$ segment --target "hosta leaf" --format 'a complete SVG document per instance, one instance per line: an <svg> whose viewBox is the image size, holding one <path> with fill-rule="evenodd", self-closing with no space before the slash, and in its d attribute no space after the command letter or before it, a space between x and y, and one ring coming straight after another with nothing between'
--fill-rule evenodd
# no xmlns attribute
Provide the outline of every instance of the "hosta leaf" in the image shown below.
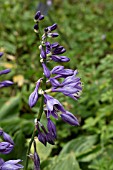
<svg viewBox="0 0 113 170"><path fill-rule="evenodd" d="M72 152L68 154L63 156L63 157L60 156L52 159L54 160L51 162L49 160L48 165L49 163L48 167L46 164L46 167L42 170L52 170L50 169L59 170L64 170L62 169L66 170L70 170L68 169L73 170L81 170L77 161L75 157L75 154Z"/></svg>
<svg viewBox="0 0 113 170"><path fill-rule="evenodd" d="M8 118L12 118L12 117L17 115L19 108L20 100L20 96L19 95L15 97L12 97L9 99L8 100L1 108L0 113L0 120L7 119Z"/></svg>
<svg viewBox="0 0 113 170"><path fill-rule="evenodd" d="M76 139L74 139L67 143L64 147L61 152L61 156L62 155L72 152L72 151L75 152L76 157L79 157L87 153L92 151L93 148L95 143L96 143L97 139L97 135L93 135L91 136L82 136Z"/></svg>

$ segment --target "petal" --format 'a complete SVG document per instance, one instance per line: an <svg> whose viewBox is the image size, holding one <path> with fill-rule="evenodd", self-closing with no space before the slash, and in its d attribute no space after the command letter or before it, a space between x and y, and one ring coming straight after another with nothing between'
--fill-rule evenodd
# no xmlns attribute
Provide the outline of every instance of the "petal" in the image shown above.
<svg viewBox="0 0 113 170"><path fill-rule="evenodd" d="M50 72L46 65L44 64L46 63L42 63L43 71L44 71L44 75L48 78L50 77Z"/></svg>
<svg viewBox="0 0 113 170"><path fill-rule="evenodd" d="M10 136L11 135L6 134L8 133L3 132L3 136L4 140L12 144L13 146L14 144L14 143Z"/></svg>
<svg viewBox="0 0 113 170"><path fill-rule="evenodd" d="M10 69L7 69L0 71L0 75L9 73L11 70Z"/></svg>
<svg viewBox="0 0 113 170"><path fill-rule="evenodd" d="M60 72L58 71L62 71L64 68L64 66L55 66L51 71L52 74L58 74Z"/></svg>

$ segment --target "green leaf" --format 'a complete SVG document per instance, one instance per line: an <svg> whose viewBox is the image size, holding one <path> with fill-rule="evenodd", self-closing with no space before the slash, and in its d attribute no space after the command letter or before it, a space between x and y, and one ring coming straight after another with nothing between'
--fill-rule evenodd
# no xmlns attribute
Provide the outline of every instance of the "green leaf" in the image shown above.
<svg viewBox="0 0 113 170"><path fill-rule="evenodd" d="M1 108L0 113L0 120L7 119L8 118L12 118L12 117L17 115L19 108L20 100L20 96L19 95L15 97L11 97Z"/></svg>
<svg viewBox="0 0 113 170"><path fill-rule="evenodd" d="M62 169L66 170L70 170L68 169L73 170L81 170L77 161L75 158L75 154L72 152L62 157L60 156L55 159L54 157L53 162L53 164L50 164L43 169L44 170L52 170L50 169L59 170L64 170ZM48 163L50 163L49 161Z"/></svg>
<svg viewBox="0 0 113 170"><path fill-rule="evenodd" d="M73 151L73 153L74 151L77 158L89 152L93 149L95 142L96 144L97 139L97 135L93 135L91 136L82 136L76 139L74 139L67 143L62 150L60 154L60 155L64 155Z"/></svg>
<svg viewBox="0 0 113 170"><path fill-rule="evenodd" d="M5 131L10 134L13 134L20 129L20 127L22 120L20 118L16 117L14 119L14 117L11 119L5 119L0 122L0 125L4 130Z"/></svg>
<svg viewBox="0 0 113 170"><path fill-rule="evenodd" d="M71 169L72 170L80 170L79 164L78 163L76 159L75 160L75 155L72 151L71 153L66 155L67 156L61 157L60 155L58 162L55 166L56 167L52 169L57 170L63 170L63 169L67 170Z"/></svg>
<svg viewBox="0 0 113 170"><path fill-rule="evenodd" d="M26 154L26 140L24 135L22 131L20 130L16 132L14 138L14 144L15 142L14 150L14 154L16 158L16 159L21 158L23 160L25 160Z"/></svg>
<svg viewBox="0 0 113 170"><path fill-rule="evenodd" d="M42 143L37 140L34 141L36 141L36 145L39 156L41 160L42 161L47 159L47 158L50 154L53 148L53 145L47 144L46 148ZM35 150L33 148L33 145L31 150Z"/></svg>

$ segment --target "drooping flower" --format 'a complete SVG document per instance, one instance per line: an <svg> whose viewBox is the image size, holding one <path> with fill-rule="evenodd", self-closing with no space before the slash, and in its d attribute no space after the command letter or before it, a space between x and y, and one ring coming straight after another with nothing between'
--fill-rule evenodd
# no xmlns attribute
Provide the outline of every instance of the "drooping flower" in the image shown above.
<svg viewBox="0 0 113 170"><path fill-rule="evenodd" d="M36 124L36 127L38 131L38 140L43 144L46 146L47 142L53 145L54 145L54 141L56 138L55 133L56 135L55 131L54 133L53 135L53 131L49 130L51 131L47 131L43 125L38 121ZM41 128L41 130L39 129ZM55 130L55 128L53 129ZM40 128L39 127L40 125Z"/></svg>
<svg viewBox="0 0 113 170"><path fill-rule="evenodd" d="M55 139L52 134L48 132L47 134L46 132L46 140L49 144L54 145L54 141Z"/></svg>
<svg viewBox="0 0 113 170"><path fill-rule="evenodd" d="M64 69L64 66L56 66L51 70L51 74L57 74L57 77L60 77L65 78L70 76L74 74L74 70L70 69Z"/></svg>
<svg viewBox="0 0 113 170"><path fill-rule="evenodd" d="M5 154L9 154L12 150L14 147L15 146L8 142L0 142L0 153Z"/></svg>
<svg viewBox="0 0 113 170"><path fill-rule="evenodd" d="M36 103L38 100L38 90L40 86L40 83L42 79L41 77L37 82L36 85L35 90L30 94L29 99L29 105L31 108L36 105Z"/></svg>
<svg viewBox="0 0 113 170"><path fill-rule="evenodd" d="M75 70L73 75L71 76L67 76L64 80L59 86L60 87L56 86L58 87L53 86L52 91L53 92L61 92L65 95L70 97L76 100L77 100L78 96L79 98L79 93L80 93L82 89L81 84L80 78L76 77L75 77L77 73L77 71ZM51 83L51 80L50 81Z"/></svg>
<svg viewBox="0 0 113 170"><path fill-rule="evenodd" d="M54 123L49 119L51 118L48 118L47 121L47 127L50 134L52 134L52 136L56 139L57 138L56 127Z"/></svg>
<svg viewBox="0 0 113 170"><path fill-rule="evenodd" d="M38 140L43 144L46 146L47 141L46 140L46 136L44 132L41 132L38 128Z"/></svg>
<svg viewBox="0 0 113 170"><path fill-rule="evenodd" d="M10 135L5 132L3 132L2 135L4 140L7 142L12 143L10 144L14 145L14 143L10 136Z"/></svg>
<svg viewBox="0 0 113 170"><path fill-rule="evenodd" d="M23 166L20 164L18 163L23 162L19 159L15 160L11 160L4 162L4 160L0 158L0 170L18 170L23 169Z"/></svg>
<svg viewBox="0 0 113 170"><path fill-rule="evenodd" d="M65 112L65 110L61 103L56 99L49 95L45 94L44 93L46 108L47 106L47 118L51 117L49 116L54 114L51 113L55 112L57 115L58 110L60 112Z"/></svg>
<svg viewBox="0 0 113 170"><path fill-rule="evenodd" d="M0 75L9 73L11 70L10 69L7 69L0 71Z"/></svg>
<svg viewBox="0 0 113 170"><path fill-rule="evenodd" d="M6 80L1 82L0 83L0 88L5 87L11 86L13 83L12 81ZM0 71L0 75L7 74L11 71L10 69L7 69ZM4 56L3 55L3 52L0 52L0 57Z"/></svg>
<svg viewBox="0 0 113 170"><path fill-rule="evenodd" d="M5 132L1 129L0 130L0 136L2 136L5 141L6 142L2 141L4 142L0 142L0 153L5 154L9 154L12 150L14 147L14 143L10 136Z"/></svg>
<svg viewBox="0 0 113 170"><path fill-rule="evenodd" d="M61 116L62 120L69 124L73 126L75 126L79 125L79 123L76 117L71 113L67 111L66 112L61 114Z"/></svg>
<svg viewBox="0 0 113 170"><path fill-rule="evenodd" d="M34 165L34 170L40 170L40 159L37 152L36 148L36 144L34 139L34 153L33 157Z"/></svg>

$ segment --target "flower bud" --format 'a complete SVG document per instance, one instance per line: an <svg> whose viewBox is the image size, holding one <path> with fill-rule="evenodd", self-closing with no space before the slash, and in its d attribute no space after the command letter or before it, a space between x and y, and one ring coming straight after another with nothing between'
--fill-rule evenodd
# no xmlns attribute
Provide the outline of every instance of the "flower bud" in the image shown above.
<svg viewBox="0 0 113 170"><path fill-rule="evenodd" d="M48 130L51 135L56 139L57 137L56 131L56 127L54 123L49 119L51 118L46 119L48 120L47 125Z"/></svg>
<svg viewBox="0 0 113 170"><path fill-rule="evenodd" d="M31 108L36 105L36 103L38 100L38 91L40 84L41 80L40 78L37 82L35 89L30 95L29 98L29 105Z"/></svg>
<svg viewBox="0 0 113 170"><path fill-rule="evenodd" d="M14 146L15 145L13 145L8 142L1 142L0 145L0 153L5 154L7 154L11 152Z"/></svg>
<svg viewBox="0 0 113 170"><path fill-rule="evenodd" d="M6 134L8 133L3 132L3 134L2 134L5 141L11 143L13 146L14 144L14 143L10 136L11 135Z"/></svg>
<svg viewBox="0 0 113 170"><path fill-rule="evenodd" d="M42 12L38 11L35 16L34 19L35 22L37 22L41 14L41 13Z"/></svg>
<svg viewBox="0 0 113 170"><path fill-rule="evenodd" d="M7 69L0 71L0 75L9 73L11 70L10 69Z"/></svg>
<svg viewBox="0 0 113 170"><path fill-rule="evenodd" d="M50 77L50 72L48 68L46 67L45 63L42 63L43 71L44 71L44 75L48 78Z"/></svg>
<svg viewBox="0 0 113 170"><path fill-rule="evenodd" d="M35 24L34 26L34 30L37 34L38 32L38 28L39 30L38 24Z"/></svg>
<svg viewBox="0 0 113 170"><path fill-rule="evenodd" d="M13 83L12 81L6 80L7 81L0 82L0 88L5 87L11 86Z"/></svg>
<svg viewBox="0 0 113 170"><path fill-rule="evenodd" d="M61 117L63 121L68 123L69 124L73 126L75 126L79 125L79 123L76 117L71 113L67 111L65 112L67 113L63 113L62 112Z"/></svg>

